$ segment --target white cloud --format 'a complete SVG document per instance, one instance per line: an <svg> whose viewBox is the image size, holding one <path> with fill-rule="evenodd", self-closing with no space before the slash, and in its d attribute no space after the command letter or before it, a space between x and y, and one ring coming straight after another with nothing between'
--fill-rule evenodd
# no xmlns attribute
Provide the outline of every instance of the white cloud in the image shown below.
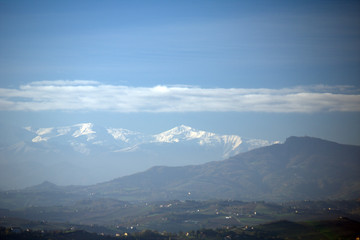
<svg viewBox="0 0 360 240"><path fill-rule="evenodd" d="M66 81L60 80L58 81L49 81L35 82L21 86L17 89L0 88L0 110L19 111L72 110L130 112L202 112L206 111L219 112L297 112L301 113L312 112L348 111L353 112L360 112L360 98L359 89L349 86L332 86L322 85L277 89L259 88L255 89L235 88L206 88L187 86L166 86L144 87L133 87L117 85L108 85L93 81Z"/></svg>

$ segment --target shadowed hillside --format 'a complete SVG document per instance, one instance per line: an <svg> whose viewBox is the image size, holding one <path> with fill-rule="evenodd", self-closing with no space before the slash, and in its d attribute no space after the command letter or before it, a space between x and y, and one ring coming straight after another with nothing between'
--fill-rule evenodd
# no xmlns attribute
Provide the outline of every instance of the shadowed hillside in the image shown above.
<svg viewBox="0 0 360 240"><path fill-rule="evenodd" d="M151 199L155 200L162 199L207 199L220 198L225 199L280 201L314 199L352 199L360 197L360 178L358 174L360 170L360 147L340 144L311 137L291 137L283 144L277 144L256 149L233 157L229 159L196 166L174 167L153 167L147 171L89 187L88 191L93 191L100 195L133 199Z"/></svg>
<svg viewBox="0 0 360 240"><path fill-rule="evenodd" d="M206 164L177 167L170 167L158 166L143 172L116 179L108 182L87 186L58 186L46 182L37 186L18 191L0 192L0 206L7 208L15 208L21 206L58 205L71 204L82 199L110 198L129 201L143 201L170 200L175 199L184 200L231 199L247 201L277 201L308 200L347 199L356 199L360 197L360 147L340 144L311 137L291 137L283 144L277 144L242 153L226 160L211 162Z"/></svg>

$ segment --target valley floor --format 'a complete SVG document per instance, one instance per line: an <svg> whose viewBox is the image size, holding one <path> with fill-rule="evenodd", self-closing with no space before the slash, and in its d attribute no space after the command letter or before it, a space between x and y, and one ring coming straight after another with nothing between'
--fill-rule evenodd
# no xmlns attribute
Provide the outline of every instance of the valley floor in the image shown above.
<svg viewBox="0 0 360 240"><path fill-rule="evenodd" d="M355 239L360 236L360 201L307 201L291 202L279 204L260 202L224 201L169 201L146 203L133 203L107 199L99 199L97 200L84 200L70 206L28 207L10 210L0 209L1 239L114 239L185 239Z"/></svg>
<svg viewBox="0 0 360 240"><path fill-rule="evenodd" d="M320 221L314 221L303 223L297 223L286 221L280 221L249 228L232 227L212 229L203 229L195 231L172 233L147 230L139 232L116 234L111 236L103 234L91 233L82 230L40 231L34 231L30 229L23 230L18 228L8 228L0 227L0 239L7 240L33 240L31 239L44 240L54 239L61 240L110 240L114 239L123 240L166 240L170 239L177 240L183 239L196 240L215 240L219 239L230 240L271 240L312 239L317 240L321 239L325 240L340 239L352 239L356 240L360 238L360 222L344 218L340 218L336 220Z"/></svg>

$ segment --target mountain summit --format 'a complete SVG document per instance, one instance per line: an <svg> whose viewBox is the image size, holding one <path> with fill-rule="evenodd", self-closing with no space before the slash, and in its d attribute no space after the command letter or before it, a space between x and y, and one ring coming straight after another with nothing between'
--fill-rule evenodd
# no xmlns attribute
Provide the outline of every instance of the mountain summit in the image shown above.
<svg viewBox="0 0 360 240"><path fill-rule="evenodd" d="M256 144L252 144L248 142L249 141L245 142L241 149L240 146L243 142L242 137L235 135L218 135L214 133L198 130L192 128L188 126L182 125L166 131L159 134L153 135L154 142L173 143L177 143L187 141L193 141L202 146L206 145L211 146L218 144L224 145L223 158L225 158L234 155L244 150L244 149L248 150L257 146ZM267 143L262 143L265 145L269 145L268 141Z"/></svg>

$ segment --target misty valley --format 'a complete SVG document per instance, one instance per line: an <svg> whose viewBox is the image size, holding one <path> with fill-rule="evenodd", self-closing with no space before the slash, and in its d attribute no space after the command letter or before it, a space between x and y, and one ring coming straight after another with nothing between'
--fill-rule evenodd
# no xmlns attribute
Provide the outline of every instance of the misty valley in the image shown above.
<svg viewBox="0 0 360 240"><path fill-rule="evenodd" d="M360 0L333 1L315 0L309 1L165 0L57 0L0 0L0 240L310 240L360 240Z"/></svg>
<svg viewBox="0 0 360 240"><path fill-rule="evenodd" d="M238 152L223 160L180 166L155 166L143 171L90 185L59 185L48 181L35 185L18 189L6 189L0 192L0 239L356 239L360 237L360 177L360 147L341 144L311 137L290 137L283 143L277 143ZM191 128L183 126L162 135L169 140L166 144L179 144L180 140L171 142L169 135L174 139L187 139L201 141L204 136L215 138L210 134L196 132Z"/></svg>

